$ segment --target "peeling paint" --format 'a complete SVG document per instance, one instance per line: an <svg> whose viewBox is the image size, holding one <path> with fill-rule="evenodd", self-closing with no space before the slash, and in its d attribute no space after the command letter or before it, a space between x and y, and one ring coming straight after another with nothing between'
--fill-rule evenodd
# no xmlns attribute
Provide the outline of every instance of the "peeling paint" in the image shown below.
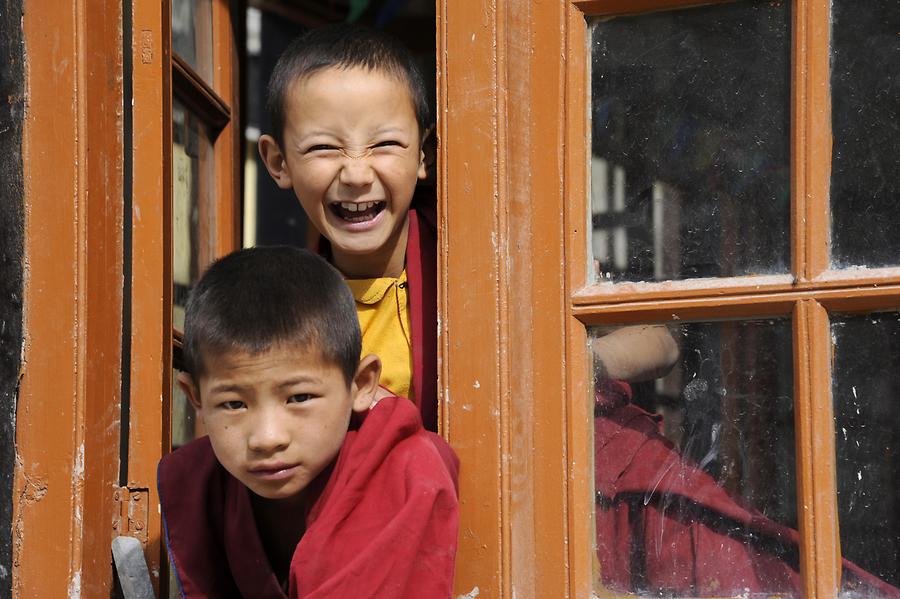
<svg viewBox="0 0 900 599"><path fill-rule="evenodd" d="M24 473L25 484L20 495L20 500L27 504L32 504L41 501L48 492L48 485L42 478L35 476L30 476Z"/></svg>
<svg viewBox="0 0 900 599"><path fill-rule="evenodd" d="M480 594L480 590L478 586L475 586L471 591L463 595L458 595L456 599L473 599L477 598Z"/></svg>
<svg viewBox="0 0 900 599"><path fill-rule="evenodd" d="M83 482L84 476L84 442L79 447L78 451L76 455L72 473L73 483Z"/></svg>
<svg viewBox="0 0 900 599"><path fill-rule="evenodd" d="M68 588L68 599L80 599L81 595L81 569L75 572L70 580Z"/></svg>

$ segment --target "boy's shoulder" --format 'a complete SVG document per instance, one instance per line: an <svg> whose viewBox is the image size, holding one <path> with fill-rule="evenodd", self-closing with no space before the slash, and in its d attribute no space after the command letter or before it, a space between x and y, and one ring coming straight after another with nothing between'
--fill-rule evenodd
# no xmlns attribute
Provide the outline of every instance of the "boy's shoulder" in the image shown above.
<svg viewBox="0 0 900 599"><path fill-rule="evenodd" d="M458 529L457 458L443 439L423 429L417 408L406 398L386 397L365 413L364 421L347 435L327 486L310 515L309 528L297 547L291 569L292 588L319 589L322 597L445 597L450 595Z"/></svg>
<svg viewBox="0 0 900 599"><path fill-rule="evenodd" d="M195 493L202 492L211 485L216 486L224 485L227 472L217 460L208 437L203 436L180 447L166 455L160 460L157 472L158 484L161 496L165 491L176 491L179 496L188 493Z"/></svg>
<svg viewBox="0 0 900 599"><path fill-rule="evenodd" d="M392 395L382 399L367 412L361 425L355 430L350 431L345 439L336 467L339 473L345 466L355 470L357 475L372 474L383 469L392 473L404 473L406 477L434 476L440 478L447 474L455 487L457 483L459 460L447 442L438 435L423 428L419 410L410 400Z"/></svg>

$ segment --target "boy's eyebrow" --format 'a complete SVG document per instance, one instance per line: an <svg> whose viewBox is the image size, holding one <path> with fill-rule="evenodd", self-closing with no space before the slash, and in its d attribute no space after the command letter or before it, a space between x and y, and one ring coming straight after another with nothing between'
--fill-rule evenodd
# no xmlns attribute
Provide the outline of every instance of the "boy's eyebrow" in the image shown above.
<svg viewBox="0 0 900 599"><path fill-rule="evenodd" d="M386 126L388 127L383 127L376 130L374 134L395 133L405 133L405 128L398 126Z"/></svg>
<svg viewBox="0 0 900 599"><path fill-rule="evenodd" d="M338 138L337 134L333 131L321 129L315 129L303 132L298 143L294 145L301 145L301 142L311 137L321 136L325 137ZM380 127L373 132L372 135L394 134L399 133L404 133L407 131L401 126L394 126L390 126Z"/></svg>
<svg viewBox="0 0 900 599"><path fill-rule="evenodd" d="M233 383L216 383L209 391L210 394L219 393L238 392L244 389L245 387L241 385Z"/></svg>
<svg viewBox="0 0 900 599"><path fill-rule="evenodd" d="M280 388L285 388L290 387L297 384L306 383L319 383L322 381L318 377L306 375L300 375L289 379L282 382L277 386Z"/></svg>
<svg viewBox="0 0 900 599"><path fill-rule="evenodd" d="M312 129L314 130L305 131L301 137L303 139L310 137L317 136L328 136L335 137L335 133L331 131L322 129Z"/></svg>
<svg viewBox="0 0 900 599"><path fill-rule="evenodd" d="M287 388L299 384L308 383L312 383L316 384L321 383L321 379L317 377L309 375L297 375L281 382L276 386L280 389ZM220 393L239 392L249 387L235 383L223 382L214 385L209 391L210 394Z"/></svg>

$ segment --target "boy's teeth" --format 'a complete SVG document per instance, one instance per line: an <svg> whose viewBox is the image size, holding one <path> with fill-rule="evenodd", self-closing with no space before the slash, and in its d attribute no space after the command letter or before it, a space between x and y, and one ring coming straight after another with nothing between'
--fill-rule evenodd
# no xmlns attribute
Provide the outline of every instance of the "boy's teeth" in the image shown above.
<svg viewBox="0 0 900 599"><path fill-rule="evenodd" d="M350 212L364 211L373 208L376 204L376 202L366 202L360 203L344 202L339 203L342 208Z"/></svg>

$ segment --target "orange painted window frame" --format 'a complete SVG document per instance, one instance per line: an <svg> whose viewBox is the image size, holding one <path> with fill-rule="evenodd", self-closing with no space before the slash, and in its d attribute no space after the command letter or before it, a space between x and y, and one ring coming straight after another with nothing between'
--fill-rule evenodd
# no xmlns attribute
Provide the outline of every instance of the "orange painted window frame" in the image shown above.
<svg viewBox="0 0 900 599"><path fill-rule="evenodd" d="M156 469L160 457L170 450L170 424L173 346L172 303L172 94L186 98L188 107L218 126L214 142L215 205L212 260L240 246L240 168L242 163L238 104L239 78L239 50L235 43L230 0L212 0L213 48L213 81L203 81L182 61L173 58L171 47L170 1L133 0L133 176L131 314L130 426L128 444L128 488L147 493L149 506L157 506ZM164 576L166 556L162 536L162 526L158 509L149 509L145 552L155 584L163 597L168 583ZM173 70L177 70L180 83L173 83Z"/></svg>
<svg viewBox="0 0 900 599"><path fill-rule="evenodd" d="M111 489L117 484L122 315L122 218L123 168L122 135L122 3L108 0L77 0L63 9L56 2L29 2L22 18L26 53L27 102L22 146L25 208L24 350L16 414L16 461L13 515L13 594L18 597L103 596L111 587L110 543L115 512Z"/></svg>
<svg viewBox="0 0 900 599"><path fill-rule="evenodd" d="M713 3L718 0L599 0L550 3L509 0L488 3L440 2L438 15L440 172L440 337L443 426L462 460L460 549L455 592L483 597L592 597L594 564L591 413L587 327L592 325L768 315L790 316L793 322L797 472L803 585L806 597L831 598L840 581L831 380L830 312L859 312L900 307L900 268L871 269L861 274L829 270L829 185L831 165L829 74L829 0L792 0L791 275L636 285L592 285L587 280L588 55L585 16L629 14Z"/></svg>

